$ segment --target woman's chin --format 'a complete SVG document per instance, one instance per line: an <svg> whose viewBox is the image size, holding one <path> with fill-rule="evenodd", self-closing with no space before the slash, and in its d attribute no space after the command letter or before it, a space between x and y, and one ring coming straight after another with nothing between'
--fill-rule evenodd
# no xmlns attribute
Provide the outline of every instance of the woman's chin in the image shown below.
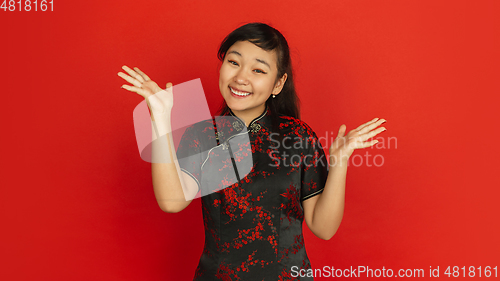
<svg viewBox="0 0 500 281"><path fill-rule="evenodd" d="M233 106L228 104L228 107L232 110L230 111L237 112L244 111L246 108L239 106Z"/></svg>
<svg viewBox="0 0 500 281"><path fill-rule="evenodd" d="M242 104L237 101L230 99L226 99L225 101L227 106L233 111L240 111L245 109L245 105Z"/></svg>

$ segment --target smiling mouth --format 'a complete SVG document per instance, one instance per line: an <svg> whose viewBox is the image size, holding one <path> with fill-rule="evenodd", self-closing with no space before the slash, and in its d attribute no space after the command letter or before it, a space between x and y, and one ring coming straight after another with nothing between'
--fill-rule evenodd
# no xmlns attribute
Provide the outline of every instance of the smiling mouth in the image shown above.
<svg viewBox="0 0 500 281"><path fill-rule="evenodd" d="M240 97L244 97L249 95L252 93L246 92L241 92L236 90L231 87L229 87L231 92L235 95Z"/></svg>

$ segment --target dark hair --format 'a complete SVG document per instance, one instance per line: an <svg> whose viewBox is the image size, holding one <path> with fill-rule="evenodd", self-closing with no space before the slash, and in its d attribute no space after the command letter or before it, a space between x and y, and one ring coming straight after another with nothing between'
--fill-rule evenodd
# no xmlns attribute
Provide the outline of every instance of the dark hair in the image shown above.
<svg viewBox="0 0 500 281"><path fill-rule="evenodd" d="M232 45L239 41L248 41L252 43L266 51L275 51L277 56L277 65L278 71L276 81L282 77L286 72L287 79L280 93L273 99L271 95L265 103L270 110L272 122L272 130L278 132L279 115L290 116L296 118L300 118L299 104L299 100L295 90L290 53L288 43L282 34L278 30L266 24L257 22L246 24L238 28L225 37L220 46L218 52L218 59L223 63L226 53ZM219 110L219 115L225 115L229 113L229 108L224 100Z"/></svg>

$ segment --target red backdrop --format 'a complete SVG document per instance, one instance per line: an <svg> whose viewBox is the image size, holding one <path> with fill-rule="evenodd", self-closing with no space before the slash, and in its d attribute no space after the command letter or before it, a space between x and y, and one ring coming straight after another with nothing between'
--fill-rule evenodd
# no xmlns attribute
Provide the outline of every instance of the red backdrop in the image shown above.
<svg viewBox="0 0 500 281"><path fill-rule="evenodd" d="M167 82L180 83L200 77L211 109L214 113L222 99L218 90L218 64L216 53L219 43L230 31L247 22L260 21L273 25L285 35L292 49L297 87L302 103L302 118L321 136L333 137L342 123L350 130L375 117L385 118L387 131L382 134L384 144L376 149L356 150L355 164L348 168L345 215L339 231L329 242L318 239L304 226L306 246L314 269L328 266L342 269L361 266L377 269L424 269L426 278L430 267L440 267L442 279L447 266L474 267L500 266L500 250L498 157L499 31L500 1L275 1L95 1L54 1L54 11L0 11L1 53L2 121L0 219L1 280L191 280L203 247L203 226L199 198L178 215L161 212L154 198L149 164L141 160L135 142L132 111L143 98L120 88L123 80L116 75L123 65L138 66L163 87Z"/></svg>

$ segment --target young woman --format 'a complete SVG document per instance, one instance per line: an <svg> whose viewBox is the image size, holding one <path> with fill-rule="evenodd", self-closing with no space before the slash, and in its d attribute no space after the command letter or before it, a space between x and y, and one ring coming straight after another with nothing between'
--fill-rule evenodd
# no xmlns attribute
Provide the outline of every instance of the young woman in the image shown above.
<svg viewBox="0 0 500 281"><path fill-rule="evenodd" d="M146 98L154 121L164 140L153 144L153 155L167 156L167 161L152 161L153 186L159 206L166 212L178 212L184 209L200 190L202 195L202 209L205 228L205 245L194 280L313 280L309 277L303 277L304 269L312 268L305 250L302 228L303 220L317 237L328 240L335 234L343 217L345 184L348 161L354 150L374 145L377 141L366 141L385 130L381 125L385 120L376 118L345 134L346 126L341 125L336 139L329 149L330 167L315 132L299 118L298 99L295 90L288 44L280 32L266 24L252 23L240 27L229 34L220 45L218 56L221 61L219 87L224 100L220 118L196 123L186 130L175 154L170 133L170 114L173 103L171 83L163 90L138 68L122 67L127 73L117 74L131 84L121 86ZM248 160L248 153L251 157L249 172L239 174L240 164ZM247 146L242 142L230 143L241 136L248 136ZM229 160L220 155L229 155Z"/></svg>

